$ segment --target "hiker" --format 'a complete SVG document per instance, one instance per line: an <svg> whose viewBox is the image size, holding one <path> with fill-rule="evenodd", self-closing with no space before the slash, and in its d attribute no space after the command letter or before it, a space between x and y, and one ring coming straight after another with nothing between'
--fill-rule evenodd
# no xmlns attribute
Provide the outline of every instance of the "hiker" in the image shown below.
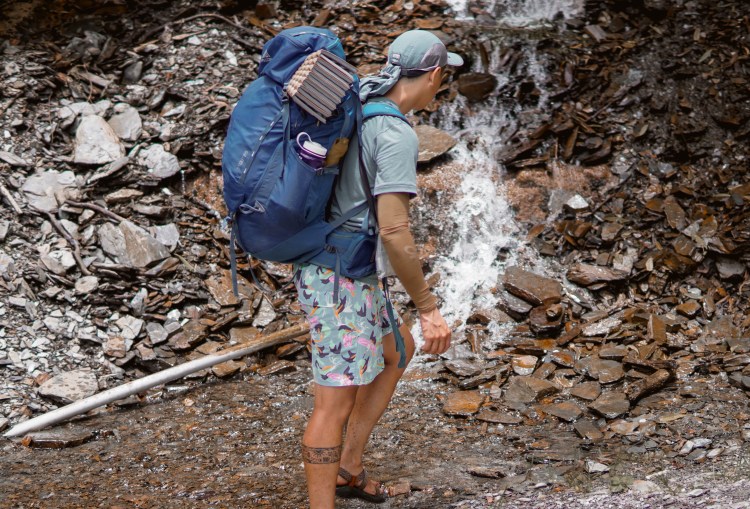
<svg viewBox="0 0 750 509"><path fill-rule="evenodd" d="M375 274L359 279L338 276L333 269L310 263L295 266L295 281L300 302L311 327L313 373L315 385L314 408L302 440L302 452L311 509L333 508L335 495L381 503L387 499L382 484L369 479L363 466L363 454L372 430L385 410L415 348L411 334L398 316L389 316L384 292ZM377 75L361 80L360 99L367 104L375 103L397 110L395 115L381 115L365 120L360 140L355 137L344 159L331 204L330 219L334 220L368 200L360 176L358 143L362 144L362 157L377 211L365 210L344 223L343 228L350 231L379 228L382 243L393 270L417 307L424 343L422 350L429 354L441 354L449 348L451 333L425 280L409 225L409 200L417 194L416 171L418 144L417 135L403 117L409 111L423 109L433 100L449 67L463 65L461 57L448 51L438 37L427 31L411 30L395 39L389 49L387 65ZM405 346L405 362L401 362L392 325L396 321ZM344 426L347 434L342 443Z"/></svg>

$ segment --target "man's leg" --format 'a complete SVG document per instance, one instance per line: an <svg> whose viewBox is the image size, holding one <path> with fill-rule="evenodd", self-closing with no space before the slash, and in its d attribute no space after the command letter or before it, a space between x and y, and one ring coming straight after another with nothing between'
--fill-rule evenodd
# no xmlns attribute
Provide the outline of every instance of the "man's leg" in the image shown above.
<svg viewBox="0 0 750 509"><path fill-rule="evenodd" d="M384 359L384 369L370 384L359 387L353 409L350 414L346 428L346 439L344 443L341 460L341 467L354 475L358 475L363 469L362 457L371 432L389 404L395 388L405 369L397 367L401 356L396 349L394 334L387 334L382 340ZM407 326L403 324L399 329L404 339L407 357L407 366L414 353L414 341ZM365 491L375 494L377 488L376 481L371 481ZM339 477L337 482L341 484L345 481Z"/></svg>
<svg viewBox="0 0 750 509"><path fill-rule="evenodd" d="M311 509L334 509L335 489L341 451L342 431L355 403L358 386L338 387L315 385L314 408L303 437L302 450Z"/></svg>

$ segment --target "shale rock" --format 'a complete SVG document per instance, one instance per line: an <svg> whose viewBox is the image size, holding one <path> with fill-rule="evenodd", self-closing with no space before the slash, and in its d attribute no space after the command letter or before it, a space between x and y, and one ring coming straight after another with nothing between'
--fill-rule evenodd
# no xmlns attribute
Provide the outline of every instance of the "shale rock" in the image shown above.
<svg viewBox="0 0 750 509"><path fill-rule="evenodd" d="M65 373L52 377L39 387L38 392L43 397L51 399L63 404L68 404L80 399L86 398L98 392L98 385L96 377L93 372L86 370L78 370Z"/></svg>
<svg viewBox="0 0 750 509"><path fill-rule="evenodd" d="M76 132L76 140L74 156L74 162L79 164L96 165L108 163L125 156L124 148L117 135L106 121L97 115L86 115L81 121Z"/></svg>

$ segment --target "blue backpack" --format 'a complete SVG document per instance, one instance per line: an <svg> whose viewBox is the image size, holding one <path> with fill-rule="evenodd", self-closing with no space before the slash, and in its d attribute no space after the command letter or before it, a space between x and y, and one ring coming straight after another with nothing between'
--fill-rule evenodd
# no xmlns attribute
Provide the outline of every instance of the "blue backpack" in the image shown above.
<svg viewBox="0 0 750 509"><path fill-rule="evenodd" d="M367 105L364 110L359 99L359 79L353 75L354 83L332 117L322 123L289 100L285 91L286 85L308 55L319 50L326 50L341 58L345 58L341 41L329 30L312 27L298 27L282 31L264 45L257 77L246 89L232 113L222 155L223 192L232 225L230 253L233 289L237 296L235 242L250 256L263 260L284 263L313 263L334 269L337 284L339 275L358 278L374 274L376 237L366 232L348 232L339 228L343 223L369 207L374 210L374 203L360 151L360 172L367 199L366 203L349 211L333 222L326 221L326 210L339 170L338 166L315 170L299 157L295 141L298 134L304 132L314 141L329 149L338 138L351 138L360 132L364 119L380 115L394 116L407 121L401 112L382 103ZM395 326L398 346L404 347ZM388 298L388 314L394 319ZM339 285L334 283L336 295Z"/></svg>

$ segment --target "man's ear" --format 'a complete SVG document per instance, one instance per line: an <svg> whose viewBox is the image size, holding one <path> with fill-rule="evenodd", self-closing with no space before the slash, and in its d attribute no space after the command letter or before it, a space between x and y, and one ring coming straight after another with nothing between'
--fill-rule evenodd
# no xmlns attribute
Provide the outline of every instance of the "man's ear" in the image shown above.
<svg viewBox="0 0 750 509"><path fill-rule="evenodd" d="M443 72L441 67L438 67L430 71L430 81L433 83L438 82L438 83L442 81L442 72Z"/></svg>

